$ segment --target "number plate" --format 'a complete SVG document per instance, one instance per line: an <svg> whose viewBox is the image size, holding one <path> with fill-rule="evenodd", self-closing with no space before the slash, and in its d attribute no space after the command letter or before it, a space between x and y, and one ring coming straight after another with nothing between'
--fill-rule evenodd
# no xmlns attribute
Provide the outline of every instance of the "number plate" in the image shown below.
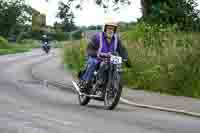
<svg viewBox="0 0 200 133"><path fill-rule="evenodd" d="M118 56L114 56L112 55L110 59L110 62L113 64L122 64L122 58Z"/></svg>

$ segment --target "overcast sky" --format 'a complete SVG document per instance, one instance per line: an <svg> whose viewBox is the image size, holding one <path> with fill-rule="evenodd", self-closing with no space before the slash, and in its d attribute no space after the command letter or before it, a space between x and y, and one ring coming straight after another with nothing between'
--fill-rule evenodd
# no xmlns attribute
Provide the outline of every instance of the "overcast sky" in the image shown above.
<svg viewBox="0 0 200 133"><path fill-rule="evenodd" d="M141 13L141 9L140 0L131 0L132 2L132 4L130 6L122 8L120 11L121 12L110 12L106 14L104 13L103 9L102 9L98 7L94 4L94 0L88 0L87 4L85 3L82 11L74 11L75 13L75 23L80 26L83 25L87 26L92 25L104 24L103 23L105 17L109 17L111 16L117 21L125 21L127 22L134 21L142 15ZM48 4L45 0L26 0L28 4L29 4L34 8L47 15L47 24L49 25L53 25L53 23L57 20L59 20L56 17L58 6L58 2L61 1L65 1L63 0L49 0ZM198 4L200 5L200 1L200 0L197 0ZM200 6L197 7L200 9Z"/></svg>

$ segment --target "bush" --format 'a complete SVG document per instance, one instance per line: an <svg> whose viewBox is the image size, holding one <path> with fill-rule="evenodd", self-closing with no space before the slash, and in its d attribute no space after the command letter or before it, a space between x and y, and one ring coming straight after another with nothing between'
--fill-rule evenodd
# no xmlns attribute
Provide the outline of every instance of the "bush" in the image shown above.
<svg viewBox="0 0 200 133"><path fill-rule="evenodd" d="M22 43L20 42L26 38L29 38L27 37L31 35L29 35L30 33L25 32L21 32L17 37L16 42L18 43Z"/></svg>
<svg viewBox="0 0 200 133"><path fill-rule="evenodd" d="M19 42L21 43L15 43L14 42L13 47L26 48L30 48L28 49L35 48L39 48L40 46L39 42L36 40L28 39L24 39Z"/></svg>
<svg viewBox="0 0 200 133"><path fill-rule="evenodd" d="M82 36L82 31L81 30L73 34L73 39L78 40L80 40Z"/></svg>
<svg viewBox="0 0 200 133"><path fill-rule="evenodd" d="M64 33L65 32L57 32L54 37L55 40L62 41L69 39L69 35Z"/></svg>
<svg viewBox="0 0 200 133"><path fill-rule="evenodd" d="M152 25L144 23L140 23L136 25L135 25L128 31L124 34L124 40L131 42L136 42L146 47L151 46L158 46L158 47L162 46L163 41L166 39L164 35L164 34L169 33L175 33L177 29L177 25L158 25Z"/></svg>
<svg viewBox="0 0 200 133"><path fill-rule="evenodd" d="M51 44L53 45L50 45L54 48L64 48L64 46L66 42L62 41L64 42L59 41L61 42L56 41L52 41Z"/></svg>
<svg viewBox="0 0 200 133"><path fill-rule="evenodd" d="M123 75L127 85L132 86L136 86L137 88L167 93L178 95L182 95L194 97L200 97L200 86L199 82L200 76L200 72L199 67L200 63L197 59L200 57L199 50L194 46L187 48L181 47L165 46L158 51L154 48L129 48L130 59L131 59L133 66L130 71L129 71Z"/></svg>
<svg viewBox="0 0 200 133"><path fill-rule="evenodd" d="M6 39L0 36L0 49L10 48L11 47Z"/></svg>
<svg viewBox="0 0 200 133"><path fill-rule="evenodd" d="M9 54L11 54L21 52L25 52L31 49L31 48L35 48L38 47L38 43L35 42L37 41L31 40L22 40L20 44L14 43L8 43L8 41L2 37L0 37L0 55Z"/></svg>
<svg viewBox="0 0 200 133"><path fill-rule="evenodd" d="M13 48L11 49L0 49L0 55L11 54L22 52L27 52L29 49L22 48L24 49L18 48Z"/></svg>
<svg viewBox="0 0 200 133"><path fill-rule="evenodd" d="M158 25L151 26L142 24L135 27L130 31L125 34L126 41L130 42L127 45L129 53L130 58L133 65L132 69L123 75L127 85L136 87L142 89L161 92L168 93L176 95L181 95L195 97L200 97L200 72L199 67L200 63L197 59L200 57L199 46L200 40L199 33L188 33L180 32L176 31L174 27L160 28L157 29Z"/></svg>
<svg viewBox="0 0 200 133"><path fill-rule="evenodd" d="M63 59L65 64L67 64L68 68L69 68L75 71L76 72L78 72L83 69L85 62L86 58L85 53L86 42L82 40L79 42L80 41L72 42L72 44L65 45L64 50L64 55Z"/></svg>
<svg viewBox="0 0 200 133"><path fill-rule="evenodd" d="M31 37L37 40L40 40L43 34L41 31L32 31L30 34Z"/></svg>

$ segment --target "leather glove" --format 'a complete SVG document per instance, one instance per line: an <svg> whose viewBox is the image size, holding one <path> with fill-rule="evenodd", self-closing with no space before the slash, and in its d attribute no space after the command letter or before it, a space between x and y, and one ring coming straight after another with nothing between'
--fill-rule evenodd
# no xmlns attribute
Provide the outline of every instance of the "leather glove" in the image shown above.
<svg viewBox="0 0 200 133"><path fill-rule="evenodd" d="M124 60L125 64L126 67L131 68L132 66L131 62L128 58L127 60Z"/></svg>

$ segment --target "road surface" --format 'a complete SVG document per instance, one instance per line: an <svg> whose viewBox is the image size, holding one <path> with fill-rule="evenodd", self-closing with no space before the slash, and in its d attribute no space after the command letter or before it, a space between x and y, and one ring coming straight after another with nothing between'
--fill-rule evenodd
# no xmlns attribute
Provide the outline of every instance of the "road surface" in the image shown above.
<svg viewBox="0 0 200 133"><path fill-rule="evenodd" d="M120 104L116 110L112 111L107 111L103 109L103 103L93 101L86 107L78 106L77 96L70 92L51 86L47 87L44 83L34 80L31 75L31 70L38 62L50 60L53 58L54 54L46 55L39 49L38 49L28 53L4 56L0 56L0 108L0 132L3 133L110 133L108 132L117 133L199 133L200 129L200 119L173 113L145 109L127 106Z"/></svg>

